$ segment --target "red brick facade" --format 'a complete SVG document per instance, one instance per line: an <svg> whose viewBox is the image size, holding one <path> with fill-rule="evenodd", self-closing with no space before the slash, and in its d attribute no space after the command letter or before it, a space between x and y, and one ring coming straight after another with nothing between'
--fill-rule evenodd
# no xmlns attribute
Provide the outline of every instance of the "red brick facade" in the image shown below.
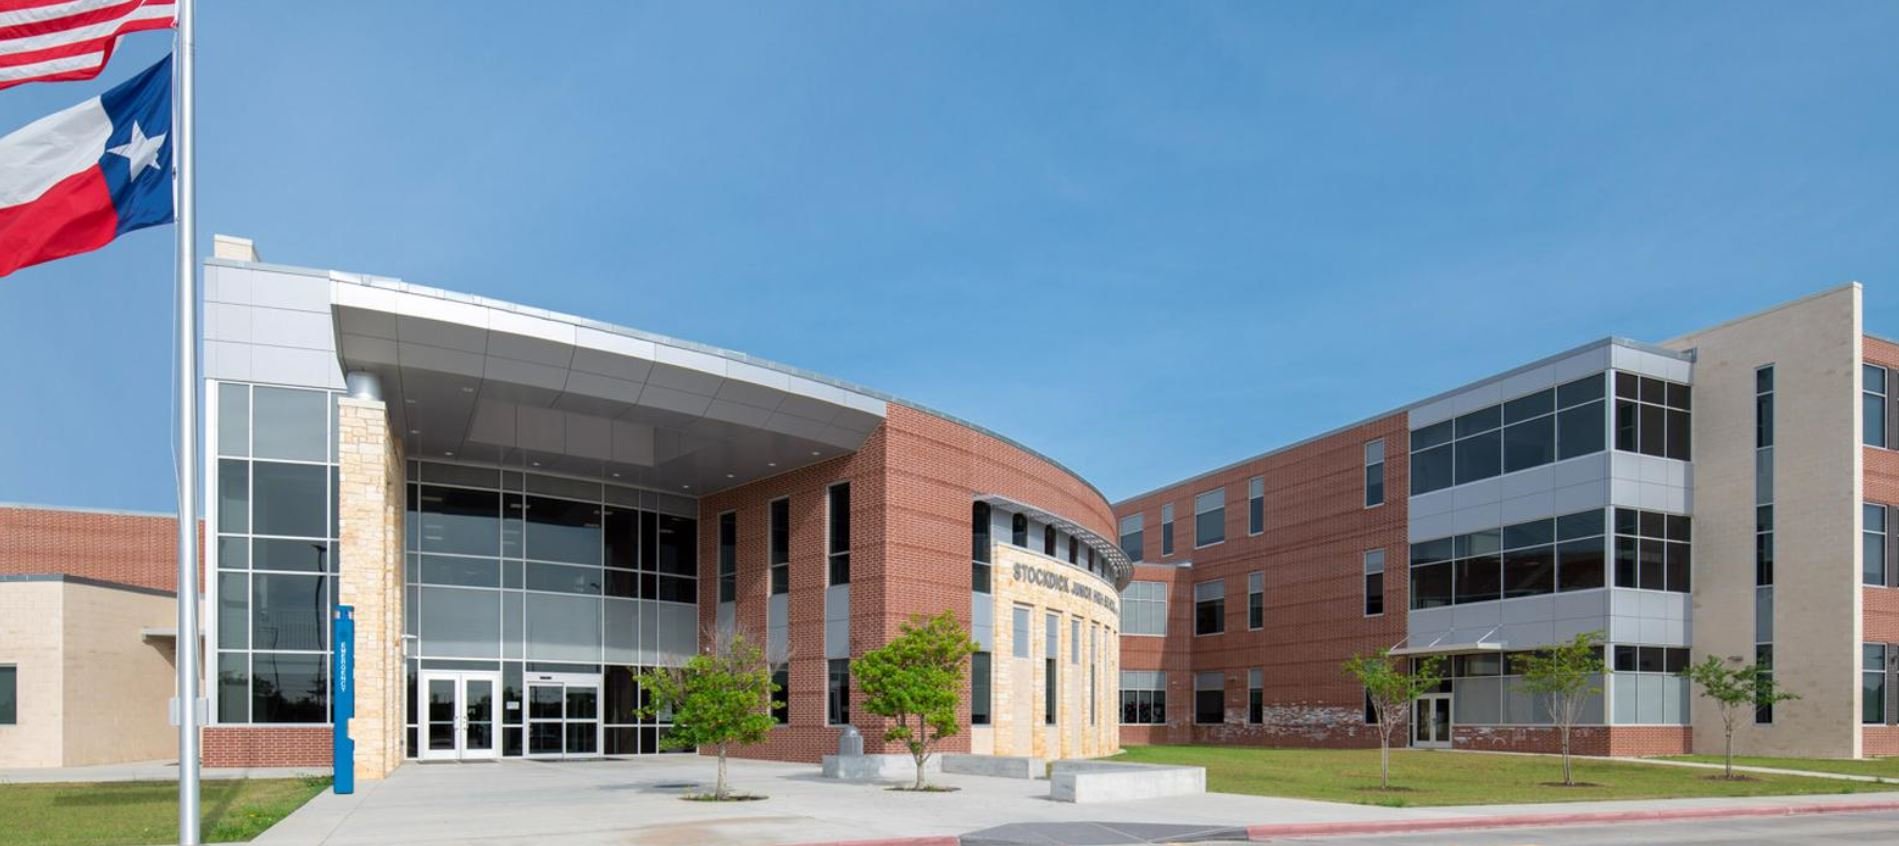
<svg viewBox="0 0 1899 846"><path fill-rule="evenodd" d="M1579 726L1571 729L1571 752L1582 755L1630 757L1689 754L1692 750L1692 732L1689 726ZM1561 752L1561 737L1557 728L1544 726L1460 726L1453 726L1453 745L1457 748L1485 751L1556 753Z"/></svg>
<svg viewBox="0 0 1899 846"><path fill-rule="evenodd" d="M1899 588L1862 586L1862 643L1899 644ZM1862 448L1863 498L1868 502L1899 506L1899 451L1867 446ZM1862 726L1862 756L1899 755L1899 725ZM1866 363L1884 366L1889 369L1889 387L1899 373L1899 344L1869 336L1863 338L1863 358ZM1889 525L1888 543L1894 543Z"/></svg>
<svg viewBox="0 0 1899 846"><path fill-rule="evenodd" d="M737 512L738 540L736 619L740 628L760 640L766 636L768 503L788 495L791 519L789 616L790 724L775 729L768 742L739 751L745 757L810 761L835 751L840 729L826 724L827 663L824 657L824 593L826 586L827 490L840 480L851 483L851 655L855 658L889 640L912 615L951 611L967 627L971 610L971 504L976 494L999 494L1063 516L1111 538L1113 512L1094 489L1066 470L1005 441L928 413L892 402L885 422L856 453L706 497L699 504L702 572L716 573L719 514ZM900 750L882 741L882 723L862 711L861 692L852 686L851 716L871 752ZM706 592L701 603L701 628L710 631L716 616L716 594ZM944 740L942 751L967 751L966 733ZM716 591L716 579L707 578L705 591ZM962 720L967 726L967 695Z"/></svg>
<svg viewBox="0 0 1899 846"><path fill-rule="evenodd" d="M1170 581L1167 636L1123 636L1122 670L1159 669L1167 672L1168 726L1124 726L1122 743L1201 742L1283 746L1364 746L1377 744L1376 731L1363 723L1363 689L1340 669L1347 657L1397 645L1405 636L1407 440L1406 418L1401 414L1382 418L1117 504L1116 517L1139 512L1144 515L1144 565L1137 568L1136 579ZM1218 578L1225 581L1225 634L1194 636L1193 585ZM1194 550L1194 497L1217 487L1225 490L1225 541ZM1225 674L1227 721L1214 725L1194 724L1194 673L1218 670ZM1385 550L1384 614L1366 616L1362 556L1373 548ZM1364 445L1381 437L1385 442L1384 503L1365 506ZM1248 579L1254 570L1264 573L1264 620L1261 629L1248 630ZM1248 480L1264 476L1264 532L1249 536ZM1248 723L1249 669L1263 669L1264 721ZM1175 549L1162 556L1161 506L1174 504Z"/></svg>
<svg viewBox="0 0 1899 846"><path fill-rule="evenodd" d="M61 574L117 584L176 592L176 518L171 516L13 506L0 508L0 575L39 574Z"/></svg>
<svg viewBox="0 0 1899 846"><path fill-rule="evenodd" d="M256 726L209 726L202 730L201 762L204 767L328 767L332 759L332 731L328 725Z"/></svg>

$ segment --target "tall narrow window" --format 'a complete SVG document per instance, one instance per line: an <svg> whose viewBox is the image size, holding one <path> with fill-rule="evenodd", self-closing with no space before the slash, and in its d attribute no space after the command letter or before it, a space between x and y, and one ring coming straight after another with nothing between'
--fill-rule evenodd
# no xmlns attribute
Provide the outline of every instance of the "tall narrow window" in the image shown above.
<svg viewBox="0 0 1899 846"><path fill-rule="evenodd" d="M1878 365L1864 364L1862 368L1863 387L1862 394L1862 412L1863 442L1867 445L1878 447L1888 447L1887 417L1888 387L1888 370Z"/></svg>
<svg viewBox="0 0 1899 846"><path fill-rule="evenodd" d="M1200 494L1195 497L1195 545L1197 549L1224 541L1225 517L1224 504L1225 490L1222 488Z"/></svg>
<svg viewBox="0 0 1899 846"><path fill-rule="evenodd" d="M772 671L772 682L777 688L771 695L771 713L776 723L783 725L789 723L789 671L787 667L781 665Z"/></svg>
<svg viewBox="0 0 1899 846"><path fill-rule="evenodd" d="M1012 657L1030 659L1032 651L1031 633L1032 617L1032 609L1025 606L1017 605L1012 607L1011 646Z"/></svg>
<svg viewBox="0 0 1899 846"><path fill-rule="evenodd" d="M1079 542L1077 536L1069 535L1067 545L1067 560L1069 564L1074 565L1078 563L1079 555Z"/></svg>
<svg viewBox="0 0 1899 846"><path fill-rule="evenodd" d="M1363 556L1364 586L1364 612L1366 616L1374 616L1384 614L1384 587L1385 553L1383 549L1367 550Z"/></svg>
<svg viewBox="0 0 1899 846"><path fill-rule="evenodd" d="M1011 527L1011 544L1018 547L1026 548L1028 544L1028 520L1026 515L1018 513L1012 516Z"/></svg>
<svg viewBox="0 0 1899 846"><path fill-rule="evenodd" d="M1173 503L1163 504L1161 511L1161 554L1163 558L1170 556L1174 553L1175 543L1175 531L1174 508Z"/></svg>
<svg viewBox="0 0 1899 846"><path fill-rule="evenodd" d="M975 502L972 506L972 590L978 593L991 593L992 546L991 535L991 510L989 504L982 502Z"/></svg>
<svg viewBox="0 0 1899 846"><path fill-rule="evenodd" d="M736 572L737 562L737 516L735 512L727 512L719 515L719 540L718 563L719 569L718 602L731 602L736 600L737 584Z"/></svg>
<svg viewBox="0 0 1899 846"><path fill-rule="evenodd" d="M1773 659L1774 599L1774 516L1775 376L1774 366L1768 365L1756 369L1756 601L1755 616L1756 638L1756 663L1770 678ZM1756 706L1755 721L1764 725L1773 721L1773 703L1761 703Z"/></svg>
<svg viewBox="0 0 1899 846"><path fill-rule="evenodd" d="M1251 668L1248 672L1248 716L1247 721L1252 724L1263 724L1263 668Z"/></svg>
<svg viewBox="0 0 1899 846"><path fill-rule="evenodd" d="M1050 525L1044 527L1043 534L1043 553L1050 557L1055 557L1057 549L1057 531L1054 526Z"/></svg>
<svg viewBox="0 0 1899 846"><path fill-rule="evenodd" d="M769 506L769 550L770 594L786 594L789 589L790 536L789 498L781 498L771 502Z"/></svg>
<svg viewBox="0 0 1899 846"><path fill-rule="evenodd" d="M833 585L850 583L851 517L851 491L849 483L838 483L830 487L828 494L828 535L829 583Z"/></svg>
<svg viewBox="0 0 1899 846"><path fill-rule="evenodd" d="M1264 610L1264 596L1263 571L1254 571L1248 574L1248 630L1257 630L1263 628Z"/></svg>
<svg viewBox="0 0 1899 846"><path fill-rule="evenodd" d="M1195 598L1195 635L1211 635L1224 633L1224 581L1216 579L1198 583L1194 586Z"/></svg>
<svg viewBox="0 0 1899 846"><path fill-rule="evenodd" d="M970 709L972 725L987 725L991 724L992 680L992 655L987 652L976 652L971 655L971 702Z"/></svg>
<svg viewBox="0 0 1899 846"><path fill-rule="evenodd" d="M1122 550L1131 562L1139 562L1143 560L1144 533L1143 528L1144 519L1142 514L1137 513L1121 517L1119 521L1119 543Z"/></svg>
<svg viewBox="0 0 1899 846"><path fill-rule="evenodd" d="M17 666L0 666L0 725L17 725Z"/></svg>
<svg viewBox="0 0 1899 846"><path fill-rule="evenodd" d="M1887 582L1886 564L1888 539L1887 518L1887 506L1867 502L1863 507L1863 519L1862 546L1863 560L1862 567L1864 584L1872 586L1885 586Z"/></svg>
<svg viewBox="0 0 1899 846"><path fill-rule="evenodd" d="M1879 643L1867 643L1862 645L1863 655L1862 678L1862 722L1868 724L1883 724L1887 722L1886 708L1887 690L1887 646Z"/></svg>
<svg viewBox="0 0 1899 846"><path fill-rule="evenodd" d="M827 722L832 725L841 725L850 723L849 698L849 659L829 659L828 664L827 705Z"/></svg>
<svg viewBox="0 0 1899 846"><path fill-rule="evenodd" d="M1058 720L1059 693L1058 674L1060 616L1050 613L1045 616L1045 638L1044 721L1046 725L1056 725Z"/></svg>
<svg viewBox="0 0 1899 846"><path fill-rule="evenodd" d="M1195 672L1195 723L1200 724L1219 724L1225 722L1224 703L1224 674L1218 671Z"/></svg>
<svg viewBox="0 0 1899 846"><path fill-rule="evenodd" d="M1264 477L1255 477L1249 481L1248 518L1248 529L1249 535L1257 535L1263 532L1264 520Z"/></svg>
<svg viewBox="0 0 1899 846"><path fill-rule="evenodd" d="M1385 473L1385 443L1383 439L1375 439L1364 444L1364 504L1367 508L1381 505L1384 501Z"/></svg>

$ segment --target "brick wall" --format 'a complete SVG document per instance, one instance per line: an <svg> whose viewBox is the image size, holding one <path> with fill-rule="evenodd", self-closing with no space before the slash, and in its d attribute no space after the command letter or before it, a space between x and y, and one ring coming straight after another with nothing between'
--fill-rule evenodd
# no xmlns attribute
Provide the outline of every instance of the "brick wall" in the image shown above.
<svg viewBox="0 0 1899 846"><path fill-rule="evenodd" d="M716 572L718 514L736 510L739 526L737 623L744 630L762 640L766 629L768 503L782 496L790 496L791 536L789 651L789 724L775 729L768 742L738 750L739 756L808 762L835 751L840 729L825 724L827 673L823 638L826 489L838 480L852 483L851 656L858 656L885 643L911 615L951 611L967 627L970 613L970 510L974 494L997 493L1066 517L1107 537L1112 536L1112 510L1086 483L1051 463L1004 441L914 408L891 403L885 421L857 452L709 496L700 502L701 559L709 572ZM863 712L861 694L853 684L851 714L869 752L900 750L881 740L882 722ZM709 631L716 621L716 579L704 579L701 607L701 628ZM967 730L941 743L942 751L967 751ZM960 718L967 727L967 695Z"/></svg>
<svg viewBox="0 0 1899 846"><path fill-rule="evenodd" d="M1395 645L1405 636L1407 441L1406 418L1401 414L1382 418L1117 504L1115 516L1144 513L1144 561L1172 565L1191 562L1191 568L1173 567L1167 638L1123 637L1124 669L1165 669L1168 674L1168 727L1124 727L1122 742L1192 742L1314 746L1375 746L1376 732L1363 723L1363 690L1340 669L1348 657ZM1225 634L1193 636L1193 585L1217 578L1225 580ZM1194 550L1194 497L1217 487L1225 490L1225 541ZM1194 726L1194 672L1224 672L1226 723ZM1386 442L1385 503L1372 509L1364 507L1363 446L1378 437ZM1363 554L1370 549L1385 549L1384 614L1364 615ZM1265 618L1261 629L1248 631L1248 573L1264 572ZM1261 475L1265 481L1264 532L1248 536L1248 483ZM1247 724L1248 670L1264 669L1265 722ZM1161 506L1174 505L1175 543L1173 555L1161 556ZM1143 565L1136 578L1158 578L1167 568Z"/></svg>
<svg viewBox="0 0 1899 846"><path fill-rule="evenodd" d="M57 573L107 582L176 592L176 518L171 516L13 506L0 507L0 575Z"/></svg>
<svg viewBox="0 0 1899 846"><path fill-rule="evenodd" d="M1692 746L1692 730L1686 726L1579 726L1571 730L1571 750L1573 754L1599 756L1609 755L1631 757L1688 754ZM1556 753L1561 751L1560 731L1553 726L1458 726L1453 727L1453 743L1456 748L1485 751Z"/></svg>
<svg viewBox="0 0 1899 846"><path fill-rule="evenodd" d="M329 725L311 726L208 726L202 730L201 760L204 767L328 767L332 759L332 734Z"/></svg>
<svg viewBox="0 0 1899 846"><path fill-rule="evenodd" d="M1886 756L1899 756L1899 725L1862 726L1862 753L1863 757Z"/></svg>

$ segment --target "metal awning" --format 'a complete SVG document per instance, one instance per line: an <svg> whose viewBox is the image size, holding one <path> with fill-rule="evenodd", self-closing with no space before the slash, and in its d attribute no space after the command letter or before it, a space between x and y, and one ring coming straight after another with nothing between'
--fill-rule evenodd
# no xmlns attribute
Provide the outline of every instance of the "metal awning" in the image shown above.
<svg viewBox="0 0 1899 846"><path fill-rule="evenodd" d="M1444 643L1435 643L1422 646L1394 648L1388 653L1393 656L1420 656L1477 653L1501 653L1505 647L1502 643L1478 641L1478 642Z"/></svg>
<svg viewBox="0 0 1899 846"><path fill-rule="evenodd" d="M974 501L987 503L992 507L1023 514L1036 521L1051 525L1078 538L1105 560L1110 569L1111 579L1118 591L1124 589L1132 578L1132 562L1116 543L1088 528L1068 518L999 494L977 494Z"/></svg>

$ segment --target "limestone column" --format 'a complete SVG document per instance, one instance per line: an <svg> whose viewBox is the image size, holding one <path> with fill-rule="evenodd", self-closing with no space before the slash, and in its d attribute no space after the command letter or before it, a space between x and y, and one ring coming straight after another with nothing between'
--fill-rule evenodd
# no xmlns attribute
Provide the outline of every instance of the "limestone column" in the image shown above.
<svg viewBox="0 0 1899 846"><path fill-rule="evenodd" d="M339 516L340 541L338 603L353 606L356 631L355 679L357 708L349 728L356 745L355 775L358 780L381 779L402 763L404 752L403 575L402 524L404 509L403 466L399 443L390 436L385 402L349 397L338 400Z"/></svg>

